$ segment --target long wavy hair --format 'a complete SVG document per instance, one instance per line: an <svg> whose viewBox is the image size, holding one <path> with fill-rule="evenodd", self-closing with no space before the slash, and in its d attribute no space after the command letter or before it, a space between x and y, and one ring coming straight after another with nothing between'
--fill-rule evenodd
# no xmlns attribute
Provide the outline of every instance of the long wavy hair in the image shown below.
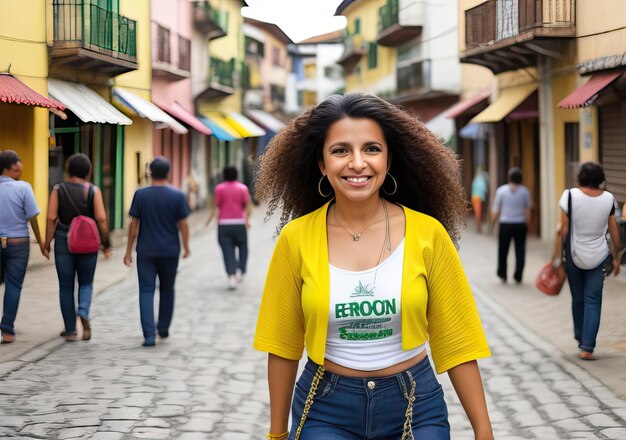
<svg viewBox="0 0 626 440"><path fill-rule="evenodd" d="M397 191L392 195L384 194L383 189L393 192L393 183L388 176L381 188L380 196L387 200L434 217L442 223L455 243L459 237L459 229L463 225L468 206L461 180L460 164L454 152L444 145L423 123L407 112L376 96L360 93L351 93L343 95L333 95L295 118L271 140L265 152L259 159L255 196L268 204L268 218L279 208L281 212L279 230L290 220L314 211L325 204L332 196L325 198L318 192L318 183L322 177L319 165L327 132L332 124L344 118L368 118L380 124L388 147L391 164L389 172L397 182ZM329 184L323 187L324 192L328 191Z"/></svg>

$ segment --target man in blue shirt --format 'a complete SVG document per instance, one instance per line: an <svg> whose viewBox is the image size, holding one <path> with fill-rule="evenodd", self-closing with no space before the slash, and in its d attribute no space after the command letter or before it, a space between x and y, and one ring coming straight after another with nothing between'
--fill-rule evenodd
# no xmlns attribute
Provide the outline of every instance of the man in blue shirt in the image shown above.
<svg viewBox="0 0 626 440"><path fill-rule="evenodd" d="M154 346L157 332L162 339L168 337L174 309L174 287L181 249L179 231L182 236L183 246L183 258L190 256L189 243L189 229L186 221L189 211L184 193L170 186L167 179L170 171L170 163L165 157L156 157L150 164L152 182L151 186L137 190L133 198L129 214L131 218L126 253L123 260L128 267L132 262L132 247L137 237L137 264L139 288L140 315L144 338L143 346ZM157 275L159 279L160 294L158 322L155 326L154 307L154 296Z"/></svg>
<svg viewBox="0 0 626 440"><path fill-rule="evenodd" d="M0 283L5 282L2 320L0 326L3 344L15 342L14 324L16 317L23 283L29 258L30 246L28 223L30 223L43 255L48 259L48 253L44 246L36 217L40 213L30 184L19 180L22 174L22 163L16 152L11 150L0 151L0 228Z"/></svg>

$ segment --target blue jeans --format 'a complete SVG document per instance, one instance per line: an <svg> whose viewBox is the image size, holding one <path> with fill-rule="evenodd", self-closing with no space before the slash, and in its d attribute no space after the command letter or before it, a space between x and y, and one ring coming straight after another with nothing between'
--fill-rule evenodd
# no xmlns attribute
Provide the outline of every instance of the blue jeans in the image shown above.
<svg viewBox="0 0 626 440"><path fill-rule="evenodd" d="M22 243L8 243L6 249L0 249L0 252L6 252L5 287L3 305L3 313L0 328L2 332L14 335L14 324L16 317L23 283L28 263L30 248L30 242L27 240Z"/></svg>
<svg viewBox="0 0 626 440"><path fill-rule="evenodd" d="M55 263L59 285L59 294L60 306L66 333L71 334L76 333L76 316L78 315L88 320L93 291L93 283L97 260L97 253L79 254L73 254L69 252L67 240L67 232L58 230L55 234L55 243L54 247ZM74 291L76 279L78 280L78 310L76 308Z"/></svg>
<svg viewBox="0 0 626 440"><path fill-rule="evenodd" d="M596 339L600 324L602 300L602 294L605 276L604 266L604 262L595 268L588 270L577 268L568 253L565 267L572 297L572 311L574 327L574 335L579 344L579 348L583 351L589 352L593 352L596 345Z"/></svg>
<svg viewBox="0 0 626 440"><path fill-rule="evenodd" d="M144 339L151 342L155 340L157 329L160 334L167 334L173 317L175 293L174 289L179 257L154 257L137 255L137 264L139 287L139 294L140 316ZM157 275L159 279L159 290L160 294L158 324L155 326L154 305L154 298Z"/></svg>
<svg viewBox="0 0 626 440"><path fill-rule="evenodd" d="M225 267L228 276L236 274L236 269L240 270L245 275L248 250L247 245L247 234L246 225L218 225L218 242L222 250ZM236 253L236 248L238 251L238 259Z"/></svg>
<svg viewBox="0 0 626 440"><path fill-rule="evenodd" d="M362 378L348 377L326 372L320 382L308 416L301 432L301 440L325 439L324 440L400 439L402 436L408 402L407 397L411 389L411 379L416 383L412 425L413 436L417 439L450 440L450 432L447 409L442 391L427 357L415 366L401 373L384 377ZM293 440L298 427L310 386L318 366L309 360L295 387L292 408L292 425L289 439Z"/></svg>

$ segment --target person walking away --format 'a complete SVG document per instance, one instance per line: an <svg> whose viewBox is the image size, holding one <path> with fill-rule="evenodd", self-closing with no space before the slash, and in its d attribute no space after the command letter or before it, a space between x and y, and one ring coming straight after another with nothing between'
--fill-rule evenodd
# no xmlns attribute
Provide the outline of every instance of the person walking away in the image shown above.
<svg viewBox="0 0 626 440"><path fill-rule="evenodd" d="M366 438L450 440L450 429L443 391L431 367L425 346L428 341L437 373L447 372L472 425L476 440L493 440L493 436L477 360L490 355L476 306L454 243L465 220L467 200L460 179L460 164L452 152L415 117L378 97L357 93L333 95L300 115L273 138L260 162L257 196L268 204L269 213L281 209L280 234L270 263L258 317L254 348L268 352L268 379L270 399L270 429L267 439L362 439ZM297 382L295 377L305 347L309 360ZM287 430L291 405L291 432Z"/></svg>
<svg viewBox="0 0 626 440"><path fill-rule="evenodd" d="M193 168L188 175L185 180L186 192L187 201L190 211L193 211L197 209L199 204L198 202L200 186L197 176Z"/></svg>
<svg viewBox="0 0 626 440"><path fill-rule="evenodd" d="M574 336L580 350L579 357L584 360L592 360L600 324L603 286L605 277L613 273L616 277L620 271L618 254L621 247L619 232L615 215L615 200L613 195L604 189L605 175L602 166L594 162L586 162L581 165L577 177L578 187L565 190L560 198L559 205L561 209L561 235L556 247L559 250L564 242L564 263L572 298L572 309ZM558 266L562 262L563 255L553 255L553 265ZM610 247L606 239L607 230L610 237Z"/></svg>
<svg viewBox="0 0 626 440"><path fill-rule="evenodd" d="M476 224L476 229L479 234L482 228L482 208L487 196L488 186L488 181L487 174L480 165L476 169L476 173L471 185L471 201Z"/></svg>
<svg viewBox="0 0 626 440"><path fill-rule="evenodd" d="M228 166L223 169L224 181L216 186L214 198L206 225L207 227L218 211L218 242L222 251L225 268L228 276L228 286L230 290L235 289L245 274L248 255L247 230L250 226L249 219L251 212L251 200L247 186L237 181L238 173L236 167Z"/></svg>
<svg viewBox="0 0 626 440"><path fill-rule="evenodd" d="M12 150L5 150L0 152L0 284L5 283L2 318L0 324L1 342L5 344L14 342L16 333L14 327L22 288L27 268L30 250L30 239L28 225L30 223L41 252L46 258L50 257L44 246L37 220L40 211L37 205L31 185L21 180L23 165L17 153Z"/></svg>
<svg viewBox="0 0 626 440"><path fill-rule="evenodd" d="M532 203L528 189L522 185L522 170L518 167L512 167L508 172L508 183L501 186L496 190L494 203L492 209L492 222L499 221L497 275L505 284L507 280L507 259L511 240L514 241L516 263L515 267L514 276L516 283L521 284L525 263L526 243L528 228L530 223Z"/></svg>
<svg viewBox="0 0 626 440"><path fill-rule="evenodd" d="M76 321L78 316L82 327L82 340L90 340L92 335L90 320L90 311L93 294L93 284L97 261L98 252L80 253L69 252L68 235L70 226L75 217L82 215L94 219L100 236L101 248L106 259L110 258L111 247L105 209L102 194L98 187L89 182L92 172L92 164L86 154L78 153L70 156L67 161L67 180L54 186L50 195L48 209L45 248L50 252L52 239L54 242L55 265L59 284L59 297L61 313L64 323L64 329L60 334L69 342L78 340ZM77 304L75 296L76 279L78 283Z"/></svg>
<svg viewBox="0 0 626 440"><path fill-rule="evenodd" d="M189 239L189 229L186 219L190 213L184 193L170 186L168 180L171 164L166 158L158 156L149 164L153 185L137 190L134 194L129 213L131 220L129 227L127 246L123 261L126 266L130 266L132 262L132 250L136 238L137 267L139 286L140 319L144 338L143 347L155 346L156 334L167 339L173 316L175 297L175 283L181 250L179 232L182 236L183 248L183 259L190 256ZM158 321L155 326L154 297L157 276L159 280L159 308Z"/></svg>

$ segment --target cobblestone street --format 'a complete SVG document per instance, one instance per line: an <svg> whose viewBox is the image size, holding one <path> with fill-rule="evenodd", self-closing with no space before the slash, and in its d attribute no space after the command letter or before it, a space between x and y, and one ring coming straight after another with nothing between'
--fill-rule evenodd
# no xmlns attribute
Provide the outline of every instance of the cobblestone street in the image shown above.
<svg viewBox="0 0 626 440"><path fill-rule="evenodd" d="M258 440L267 431L269 418L265 365L266 354L252 350L252 339L264 276L273 246L272 225L263 225L257 215L251 231L252 250L248 277L237 291L228 291L214 230L203 231L192 240L192 258L181 263L177 285L177 303L170 339L157 341L155 348L142 348L134 270L121 282L96 296L93 306L93 339L89 342L65 343L58 338L31 352L24 363L4 363L0 380L0 438L47 439L89 438L94 439L191 439ZM497 439L626 439L626 403L574 363L553 354L553 347L527 330L485 292L477 290L477 298L494 357L480 361L488 397L488 402ZM440 378L446 390L454 439L472 439L471 430L446 376ZM59 334L61 320L58 326L49 332ZM126 270L119 261L119 271ZM119 252L112 258L121 260Z"/></svg>

